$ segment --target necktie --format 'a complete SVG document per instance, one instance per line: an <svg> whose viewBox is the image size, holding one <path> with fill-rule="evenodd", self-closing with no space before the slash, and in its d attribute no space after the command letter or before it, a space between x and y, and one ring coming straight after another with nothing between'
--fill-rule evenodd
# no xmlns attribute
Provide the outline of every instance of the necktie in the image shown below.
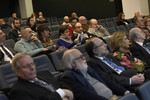
<svg viewBox="0 0 150 100"><path fill-rule="evenodd" d="M5 49L3 45L0 45L3 50L7 56L11 59L13 58L11 54Z"/></svg>
<svg viewBox="0 0 150 100"><path fill-rule="evenodd" d="M125 68L121 66L119 66L112 62L108 59L105 57L102 59L105 61L115 69L117 69L123 71L125 70Z"/></svg>
<svg viewBox="0 0 150 100"><path fill-rule="evenodd" d="M41 80L37 79L36 80L35 78L34 83L43 87L53 92L55 91L55 90L52 84L48 84L45 82Z"/></svg>

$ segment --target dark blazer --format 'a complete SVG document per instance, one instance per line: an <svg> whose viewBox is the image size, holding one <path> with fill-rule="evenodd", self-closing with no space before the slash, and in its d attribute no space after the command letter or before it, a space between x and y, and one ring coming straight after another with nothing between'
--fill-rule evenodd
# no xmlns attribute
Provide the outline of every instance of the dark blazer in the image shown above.
<svg viewBox="0 0 150 100"><path fill-rule="evenodd" d="M62 81L66 84L71 87L74 94L76 100L107 100L103 97L98 95L97 94L95 90L83 75L79 70L70 69L66 69L61 78L61 82ZM109 80L107 80L107 78L104 80L101 79L101 78L92 68L88 67L88 74L94 78L101 82L113 91L113 93L117 94L118 95L123 95L125 93L126 89L121 86L120 85Z"/></svg>
<svg viewBox="0 0 150 100"><path fill-rule="evenodd" d="M129 47L131 48L129 48L133 55L134 56L139 59L146 62L149 66L150 64L150 55L145 49L135 42L132 42L131 46Z"/></svg>
<svg viewBox="0 0 150 100"><path fill-rule="evenodd" d="M25 79L18 78L18 80L14 85L12 88L12 89L10 93L10 99L13 100L62 100L60 96L57 92L52 92L41 86L30 82L27 80L23 80ZM49 84L52 84L55 88L56 90L59 86L58 81L56 81L56 79L47 71L41 71L43 72L39 72L37 75L37 79L38 78L44 81Z"/></svg>
<svg viewBox="0 0 150 100"><path fill-rule="evenodd" d="M6 41L2 44L5 46L11 51L14 56L16 53L14 49L12 48L14 48L12 42ZM10 63L5 61L4 60L4 55L0 49L0 65L7 63Z"/></svg>
<svg viewBox="0 0 150 100"><path fill-rule="evenodd" d="M18 32L16 29L11 29L8 34L7 39L12 39L16 42L17 42L19 37Z"/></svg>
<svg viewBox="0 0 150 100"><path fill-rule="evenodd" d="M136 74L138 72L135 70L130 69L132 70L128 70L124 72L123 72L119 75L118 73L108 66L108 65L98 58L94 57L92 57L87 61L88 65L90 65L94 70L95 68L95 70L103 79L107 78L113 81L115 81L121 85L127 87L131 86L129 84L129 78ZM110 55L108 55L107 58L111 61L120 66L121 66L119 62L113 57Z"/></svg>

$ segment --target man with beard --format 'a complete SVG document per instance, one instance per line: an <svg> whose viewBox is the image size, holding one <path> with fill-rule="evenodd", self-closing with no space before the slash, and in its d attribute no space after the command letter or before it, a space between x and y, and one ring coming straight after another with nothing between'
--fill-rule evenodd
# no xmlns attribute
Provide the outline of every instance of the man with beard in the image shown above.
<svg viewBox="0 0 150 100"><path fill-rule="evenodd" d="M19 19L14 19L13 22L13 28L9 31L8 36L7 38L9 39L13 39L16 43L20 37L20 23Z"/></svg>
<svg viewBox="0 0 150 100"><path fill-rule="evenodd" d="M119 84L125 87L126 87L131 90L134 91L136 86L134 86L143 83L145 78L144 77L142 74L138 74L136 70L130 69L124 69L124 68L110 53L109 55L109 52L107 48L107 45L102 39L98 38L92 38L86 42L85 47L85 48L87 52L90 57L90 58L87 63L104 79L105 78L109 79L113 81L115 81Z"/></svg>
<svg viewBox="0 0 150 100"><path fill-rule="evenodd" d="M34 34L31 29L30 27L26 26L24 27L22 27L21 32L21 36L22 36L21 40L17 41L19 42L16 42L14 49L14 50L19 53L25 52L32 56L34 56L39 53L45 51L49 50L47 48L43 48L42 44L41 44L40 40L37 40L39 39L35 36L34 35Z"/></svg>
<svg viewBox="0 0 150 100"><path fill-rule="evenodd" d="M108 78L103 79L89 66L87 64L85 58L81 52L79 50L75 49L71 49L66 51L65 52L63 56L63 65L66 69L61 78L61 81L65 84L71 87L72 90L74 94L75 99L78 100L106 100L114 97L113 93L114 94L119 95L123 95L129 93L126 89L121 86L113 81L106 79Z"/></svg>

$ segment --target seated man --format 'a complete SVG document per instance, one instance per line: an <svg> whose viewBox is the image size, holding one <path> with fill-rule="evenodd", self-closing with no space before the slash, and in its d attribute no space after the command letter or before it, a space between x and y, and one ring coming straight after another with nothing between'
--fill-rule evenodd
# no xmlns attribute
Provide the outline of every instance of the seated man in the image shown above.
<svg viewBox="0 0 150 100"><path fill-rule="evenodd" d="M91 19L90 22L88 31L89 33L97 36L98 37L106 38L111 36L110 35L106 29L101 25L98 25L98 21L95 19Z"/></svg>
<svg viewBox="0 0 150 100"><path fill-rule="evenodd" d="M133 91L134 91L134 88L131 89L131 86L135 84L138 84L143 83L145 78L144 77L142 74L137 74L137 71L132 69L124 70L120 63L112 56L107 54L109 53L109 52L107 48L107 44L104 43L103 40L102 40L98 38L91 38L87 43L86 41L85 48L90 57L90 59L87 63L101 76L105 78L106 77L111 80L114 80L121 85L128 88ZM104 58L109 60L105 61L107 60L104 60ZM108 61L110 62L107 62Z"/></svg>
<svg viewBox="0 0 150 100"><path fill-rule="evenodd" d="M76 22L78 23L75 23L74 27L73 25L74 30L71 38L73 39L71 40L79 39L79 43L76 45L79 45L84 44L86 40L93 36L93 35L88 34L90 33L83 32L82 24L80 22Z"/></svg>
<svg viewBox="0 0 150 100"><path fill-rule="evenodd" d="M87 32L89 28L89 25L87 24L87 20L85 16L80 16L79 19L79 21L82 25L83 31L86 31Z"/></svg>
<svg viewBox="0 0 150 100"><path fill-rule="evenodd" d="M10 99L13 100L71 100L73 99L73 95L71 91L67 89L63 89L59 88L59 85L55 78L47 71L43 71L38 73L40 74L36 74L36 67L31 56L25 53L18 53L13 59L12 64L12 68L16 75L17 75L18 79L17 81L12 88L10 94Z"/></svg>
<svg viewBox="0 0 150 100"><path fill-rule="evenodd" d="M8 24L6 24L3 18L0 18L0 28L1 30L9 28L7 29L11 29L11 26Z"/></svg>
<svg viewBox="0 0 150 100"><path fill-rule="evenodd" d="M0 66L2 64L11 63L12 60L11 60L14 56L16 53L12 47L10 42L6 41L5 42L5 38L6 38L4 33L3 33L1 29L0 30Z"/></svg>
<svg viewBox="0 0 150 100"><path fill-rule="evenodd" d="M14 48L16 52L20 53L25 52L32 56L34 56L39 53L45 51L49 50L47 48L43 48L42 44L41 43L39 39L38 41L38 39L35 35L34 37L34 33L32 33L32 31L30 27L28 26L24 26L26 27L22 27L21 31L21 35L22 37L20 41L19 39L18 43L17 41Z"/></svg>
<svg viewBox="0 0 150 100"><path fill-rule="evenodd" d="M130 47L130 51L132 52L133 56L138 57L136 58L143 60L141 61L145 61L149 66L150 64L150 49L147 47L146 46L144 43L144 42L146 38L145 33L139 28L132 28L129 33L130 35L130 39L132 42L131 46Z"/></svg>
<svg viewBox="0 0 150 100"><path fill-rule="evenodd" d="M19 19L14 19L12 24L13 26L13 27L9 32L7 37L8 39L12 39L16 42L20 39L21 35L20 37L20 23Z"/></svg>
<svg viewBox="0 0 150 100"><path fill-rule="evenodd" d="M108 80L106 76L105 79L103 79L91 68L87 65L85 58L79 50L75 49L71 49L66 51L65 52L63 56L63 65L66 69L61 78L61 81L65 83L67 85L71 87L74 94L76 100L105 100L109 99L113 97L113 94L122 95L123 95L130 92L128 91L123 87L111 80Z"/></svg>

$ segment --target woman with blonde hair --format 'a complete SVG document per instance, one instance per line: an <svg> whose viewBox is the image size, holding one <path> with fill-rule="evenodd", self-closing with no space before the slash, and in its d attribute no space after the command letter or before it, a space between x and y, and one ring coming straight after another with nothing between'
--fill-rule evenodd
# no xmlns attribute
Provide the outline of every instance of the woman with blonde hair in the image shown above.
<svg viewBox="0 0 150 100"><path fill-rule="evenodd" d="M113 56L119 60L122 66L124 66L126 69L131 68L137 70L138 72L145 73L146 71L147 64L144 62L138 59L133 56L132 55L132 54L129 50L129 41L127 37L125 32L119 31L121 32L116 32L112 35L111 40L111 47L114 53Z"/></svg>

